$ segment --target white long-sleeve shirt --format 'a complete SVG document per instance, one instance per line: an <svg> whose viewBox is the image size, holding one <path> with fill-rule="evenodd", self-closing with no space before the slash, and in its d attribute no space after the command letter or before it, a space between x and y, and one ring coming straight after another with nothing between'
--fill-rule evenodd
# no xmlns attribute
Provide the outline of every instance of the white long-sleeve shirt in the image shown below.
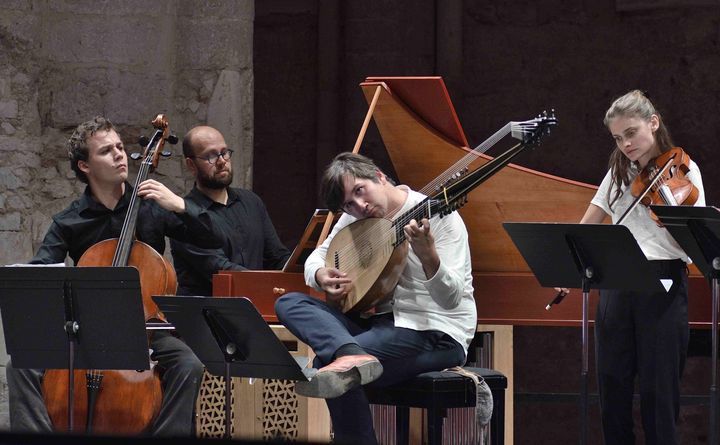
<svg viewBox="0 0 720 445"><path fill-rule="evenodd" d="M378 312L385 312L392 309L395 326L419 331L428 330L436 330L446 333L464 347L466 353L475 332L477 320L476 306L473 295L471 264L467 229L457 211L443 217L434 217L430 219L430 230L435 240L436 249L440 259L440 267L434 276L427 280L419 259L410 248L406 265L393 292L392 298L385 306L376 308ZM322 291L315 278L316 270L326 266L325 259L330 242L338 232L357 220L348 214L343 214L325 241L306 259L304 271L306 283L313 288ZM396 215L401 215L423 200L425 196L404 186L398 186L409 192L406 201Z"/></svg>

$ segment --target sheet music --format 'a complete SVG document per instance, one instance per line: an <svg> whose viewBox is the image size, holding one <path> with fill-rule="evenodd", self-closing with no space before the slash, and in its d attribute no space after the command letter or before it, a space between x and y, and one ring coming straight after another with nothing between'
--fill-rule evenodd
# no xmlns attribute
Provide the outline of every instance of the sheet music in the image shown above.
<svg viewBox="0 0 720 445"><path fill-rule="evenodd" d="M3 266L6 267L66 267L65 263L61 263L41 264L31 264L21 263L18 263L14 264L10 264Z"/></svg>

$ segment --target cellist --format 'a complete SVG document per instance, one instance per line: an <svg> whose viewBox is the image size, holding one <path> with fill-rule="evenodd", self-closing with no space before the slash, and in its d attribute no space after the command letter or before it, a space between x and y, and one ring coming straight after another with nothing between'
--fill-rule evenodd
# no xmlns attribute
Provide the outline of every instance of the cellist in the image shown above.
<svg viewBox="0 0 720 445"><path fill-rule="evenodd" d="M111 122L103 117L96 117L77 126L68 143L68 151L71 167L79 180L87 184L84 193L64 210L54 216L53 221L39 249L30 263L39 264L62 263L68 255L76 264L85 251L98 242L119 236L132 193L132 187L128 182L128 157L123 143ZM168 436L189 436L192 430L193 411L202 376L203 366L188 346L171 333L156 330L151 338L152 359L157 361L162 373L163 399L161 408L151 428L150 434ZM161 183L150 178L139 185L137 195L142 198L137 221L137 238L162 253L165 247L165 236L181 240L191 240L202 247L215 248L221 246L212 233L210 220L200 207L176 195ZM8 363L7 372L11 429L18 432L51 432L53 428L44 403L41 387L44 370L16 369Z"/></svg>

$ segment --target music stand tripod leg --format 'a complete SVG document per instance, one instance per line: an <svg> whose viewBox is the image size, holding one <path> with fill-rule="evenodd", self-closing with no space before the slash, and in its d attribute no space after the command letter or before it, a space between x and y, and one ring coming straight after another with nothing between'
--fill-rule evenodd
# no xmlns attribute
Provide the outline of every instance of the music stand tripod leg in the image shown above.
<svg viewBox="0 0 720 445"><path fill-rule="evenodd" d="M73 429L74 419L74 353L75 341L72 337L69 340L68 375L68 399L67 404L68 408L68 432L72 433Z"/></svg>
<svg viewBox="0 0 720 445"><path fill-rule="evenodd" d="M74 424L74 388L75 352L75 348L78 338L79 324L75 318L73 299L73 287L71 281L66 279L63 284L63 302L65 310L65 317L64 330L67 335L68 341L68 399L67 403L68 417L68 432L72 433Z"/></svg>
<svg viewBox="0 0 720 445"><path fill-rule="evenodd" d="M581 432L580 443L583 445L587 444L588 433L587 429L588 407L588 385L589 363L589 296L590 286L595 274L593 265L588 261L588 257L579 243L573 237L568 237L567 242L573 254L576 266L582 275L582 327L582 356L581 361L582 365L581 374Z"/></svg>
<svg viewBox="0 0 720 445"><path fill-rule="evenodd" d="M718 280L720 280L717 275L720 270L720 258L713 258L712 265L716 275L712 280L712 327L711 325L712 366L710 396L710 443L718 443L719 437L717 427L718 405L717 382L718 348L718 323L719 295L720 293Z"/></svg>
<svg viewBox="0 0 720 445"><path fill-rule="evenodd" d="M230 363L228 360L225 364L225 426L224 439L231 439L231 417L232 413L231 404L232 397L231 396L231 382Z"/></svg>
<svg viewBox="0 0 720 445"><path fill-rule="evenodd" d="M218 346L224 355L225 367L225 429L224 438L231 439L231 363L241 360L246 360L246 356L243 352L239 350L237 342L234 341L231 331L222 318L215 310L209 309L203 309L202 314Z"/></svg>
<svg viewBox="0 0 720 445"><path fill-rule="evenodd" d="M593 275L593 271L592 267L586 267L584 271L584 276L582 282L582 356L581 383L581 438L580 443L584 445L587 443L588 431L587 423L588 413L588 389L589 367L589 298L590 282Z"/></svg>

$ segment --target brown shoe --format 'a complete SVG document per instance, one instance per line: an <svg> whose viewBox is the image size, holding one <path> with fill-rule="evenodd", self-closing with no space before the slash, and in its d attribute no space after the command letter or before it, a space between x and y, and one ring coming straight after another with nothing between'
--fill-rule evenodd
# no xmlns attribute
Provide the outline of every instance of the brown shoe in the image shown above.
<svg viewBox="0 0 720 445"><path fill-rule="evenodd" d="M355 387L369 383L377 379L382 373L383 369L378 359L371 355L350 355L340 357L328 365L320 369L310 381L296 383L295 390L298 394L308 397L325 398L333 398L338 397Z"/></svg>

